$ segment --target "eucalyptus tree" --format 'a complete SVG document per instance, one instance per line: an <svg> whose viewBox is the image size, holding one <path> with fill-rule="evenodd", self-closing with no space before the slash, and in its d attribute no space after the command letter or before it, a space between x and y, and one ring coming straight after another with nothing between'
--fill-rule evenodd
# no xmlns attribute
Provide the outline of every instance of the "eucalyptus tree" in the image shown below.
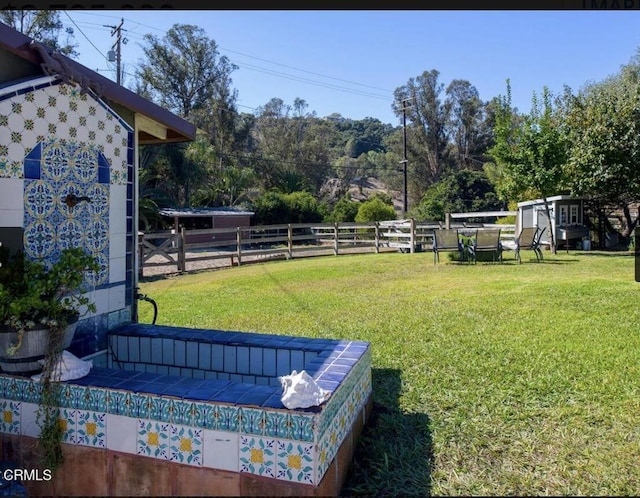
<svg viewBox="0 0 640 498"><path fill-rule="evenodd" d="M446 88L446 97L445 101L447 120L446 125L456 169L481 169L483 164L482 159L485 151L492 143L491 115L487 111L487 105L480 99L478 90L467 80L454 79Z"/></svg>
<svg viewBox="0 0 640 498"><path fill-rule="evenodd" d="M151 34L145 34L143 48L144 58L138 66L136 85L139 93L195 124L203 132L209 145L206 156L197 152L206 145L201 143L190 146L172 147L163 145L165 162L170 157L175 163L158 169L172 176L164 179L176 196L173 201L178 204L209 201L221 180L210 173L215 171L209 162L215 162L220 170L224 159L230 167L235 167L234 156L240 148L236 142L243 123L236 109L237 91L233 89L231 75L237 68L227 57L220 54L215 40L209 38L201 27L185 24L174 24L161 39Z"/></svg>
<svg viewBox="0 0 640 498"><path fill-rule="evenodd" d="M265 190L276 188L284 192L292 192L305 190L315 194L331 173L330 145L335 139L335 127L331 121L317 118L314 113L306 113L307 103L301 99L296 99L293 106L284 103L282 99L274 98L258 109L254 129L254 137L259 158L255 166L264 183Z"/></svg>
<svg viewBox="0 0 640 498"><path fill-rule="evenodd" d="M406 85L396 89L394 93L395 100L393 106L394 113L406 120L406 147L410 174L408 180L410 196L416 199L420 199L426 188L431 184L439 180L442 175L449 167L446 126L448 121L447 108L443 100L444 85L438 81L439 71L433 70L423 72L420 76L410 78Z"/></svg>
<svg viewBox="0 0 640 498"><path fill-rule="evenodd" d="M622 210L625 221L621 235L628 238L638 223L640 214L632 215L629 205L640 200L640 52L626 65L622 66L619 72L600 82L588 84L574 97L567 88L564 100L568 135L570 145L568 163L568 183L573 194L586 195L605 204L617 206Z"/></svg>
<svg viewBox="0 0 640 498"><path fill-rule="evenodd" d="M164 107L199 126L207 123L207 115L211 110L211 106L215 103L223 108L234 103L236 98L236 92L231 89L231 73L238 68L227 57L220 54L215 40L209 38L203 29L194 25L174 24L161 39L151 34L145 34L143 48L144 58L140 63L136 74L147 90L152 99Z"/></svg>
<svg viewBox="0 0 640 498"><path fill-rule="evenodd" d="M73 58L79 56L79 52L76 49L78 44L74 42L74 30L70 27L65 27L61 19L60 11L54 10L0 10L0 22L12 27L18 31L46 45L56 51Z"/></svg>

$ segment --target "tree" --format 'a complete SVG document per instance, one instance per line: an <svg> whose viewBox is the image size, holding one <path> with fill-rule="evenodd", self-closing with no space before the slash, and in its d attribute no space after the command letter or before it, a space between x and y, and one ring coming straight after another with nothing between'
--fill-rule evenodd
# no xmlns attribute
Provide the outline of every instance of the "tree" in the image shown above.
<svg viewBox="0 0 640 498"><path fill-rule="evenodd" d="M210 132L210 116L213 103L226 109L235 102L236 92L231 90L231 73L238 68L225 56L220 55L215 41L208 38L203 29L192 25L174 24L162 39L150 34L144 35L145 44L143 48L146 59L139 66L137 73L143 87L153 100L175 113Z"/></svg>
<svg viewBox="0 0 640 498"><path fill-rule="evenodd" d="M632 216L629 204L640 200L640 52L616 74L598 83L589 84L575 97L567 90L565 96L567 132L570 145L568 163L568 182L573 194L586 195L603 203L622 208L625 221L621 235L628 239L638 222L639 214Z"/></svg>
<svg viewBox="0 0 640 498"><path fill-rule="evenodd" d="M188 151L190 144L168 144L159 146L155 146L156 152L153 157L141 171L141 177L148 182L140 184L147 192L155 192L155 197L160 198L158 190L166 192L165 200L170 199L171 207L192 207L192 195L199 189L206 177L206 166L195 160Z"/></svg>
<svg viewBox="0 0 640 498"><path fill-rule="evenodd" d="M265 193L256 200L253 209L255 213L254 218L255 225L264 225L288 223L312 223L321 222L323 218L321 207L310 193L306 192L294 192L285 194L275 191L270 191Z"/></svg>
<svg viewBox="0 0 640 498"><path fill-rule="evenodd" d="M498 198L491 183L484 172L471 170L461 170L447 176L440 181L430 186L417 208L411 211L412 217L421 220L445 220L445 213L458 212L468 212L500 210L503 205Z"/></svg>
<svg viewBox="0 0 640 498"><path fill-rule="evenodd" d="M512 108L510 83L507 79L507 96L498 96L498 104L496 113L495 144L489 151L501 173L499 188L504 200L511 200L526 192L535 191L542 198L547 218L551 220L550 206L546 198L561 191L565 173L564 168L567 161L567 141L558 107L552 107L551 94L547 87L543 88L542 103L538 102L535 92L532 99L532 108L529 115L524 116L521 124L516 117L516 111ZM552 252L556 253L555 236L550 222L549 231Z"/></svg>
<svg viewBox="0 0 640 498"><path fill-rule="evenodd" d="M305 190L316 194L331 172L330 145L334 139L335 127L331 121L317 119L316 114L306 112L307 103L300 99L295 99L293 106L288 105L281 99L273 98L264 106L259 108L254 131L258 160L256 167L266 189L276 189L286 192Z"/></svg>
<svg viewBox="0 0 640 498"><path fill-rule="evenodd" d="M334 206L328 221L331 222L354 222L357 215L360 203L351 200L351 197L348 192L347 194L340 198Z"/></svg>
<svg viewBox="0 0 640 498"><path fill-rule="evenodd" d="M70 57L76 57L80 55L76 48L78 44L73 42L74 32L73 28L69 27L65 28L60 18L60 11L52 10L0 10L0 21L22 33L46 45L56 51ZM65 37L64 41L60 41L64 33Z"/></svg>
<svg viewBox="0 0 640 498"><path fill-rule="evenodd" d="M438 82L439 72L435 70L427 71L416 78L410 78L406 85L395 90L394 94L395 98L393 106L395 114L402 117L404 112L408 123L407 130L407 155L409 160L410 176L410 191L413 191L413 197L419 199L429 185L439 180L441 175L448 169L446 124L448 119L447 110L441 98L445 86Z"/></svg>
<svg viewBox="0 0 640 498"><path fill-rule="evenodd" d="M486 105L480 100L478 91L469 81L455 79L447 86L445 103L447 119L447 134L451 140L452 154L455 158L455 168L460 169L481 169L483 162L477 158L482 157L487 148L491 145L491 138L490 117L486 111Z"/></svg>

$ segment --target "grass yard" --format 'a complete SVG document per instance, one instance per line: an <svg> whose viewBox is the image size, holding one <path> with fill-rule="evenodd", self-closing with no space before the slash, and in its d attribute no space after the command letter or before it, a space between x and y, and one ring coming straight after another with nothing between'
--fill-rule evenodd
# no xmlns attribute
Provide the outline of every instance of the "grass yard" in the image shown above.
<svg viewBox="0 0 640 498"><path fill-rule="evenodd" d="M361 439L344 494L384 496L475 495L637 495L640 490L640 284L635 281L633 255L596 252L545 253L545 262L536 263L532 251L523 251L523 265L515 263L512 252L505 253L505 262L468 265L448 262L446 256L435 266L431 253L402 254L396 253L311 258L267 263L142 282L141 291L158 302L158 324L371 341L375 409ZM140 302L140 322L151 322L152 310L148 303Z"/></svg>

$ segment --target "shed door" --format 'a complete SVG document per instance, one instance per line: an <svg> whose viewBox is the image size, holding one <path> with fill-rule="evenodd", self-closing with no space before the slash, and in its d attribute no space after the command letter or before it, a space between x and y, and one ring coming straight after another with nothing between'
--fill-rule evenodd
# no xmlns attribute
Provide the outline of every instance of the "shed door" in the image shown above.
<svg viewBox="0 0 640 498"><path fill-rule="evenodd" d="M541 239L542 242L549 242L549 236L550 226L549 219L546 214L544 206L536 206L535 210L536 214L535 216L536 224L540 229L546 228L546 229ZM553 208L550 206L551 216L553 216Z"/></svg>

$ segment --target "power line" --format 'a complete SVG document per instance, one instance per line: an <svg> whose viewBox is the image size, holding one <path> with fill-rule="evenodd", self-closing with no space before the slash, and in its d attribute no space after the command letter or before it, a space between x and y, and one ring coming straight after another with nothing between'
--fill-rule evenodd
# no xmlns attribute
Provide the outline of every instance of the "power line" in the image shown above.
<svg viewBox="0 0 640 498"><path fill-rule="evenodd" d="M225 51L233 53L272 64L284 67L298 71L307 73L322 77L355 85L383 91L386 92L393 93L393 91L391 90L364 84L343 79L325 75L311 71L306 70L264 59L228 49L224 49Z"/></svg>
<svg viewBox="0 0 640 498"><path fill-rule="evenodd" d="M311 85L361 96L392 102L392 98L374 93L341 86L325 82L310 79L266 68L235 60L230 61L242 68L272 75L278 77ZM277 62L224 48L219 46L220 50L236 54L305 73L350 84L392 93L392 91L387 89L334 77L311 71L283 64ZM157 28L134 21L126 21L138 26L141 26L161 32L165 32ZM84 33L82 33L95 49L104 56L95 46ZM132 30L128 30L128 36L138 37L139 35L132 33ZM71 19L67 11L64 13ZM95 15L97 14L83 13L89 15ZM77 26L74 20L71 21ZM139 39L144 39L143 35ZM110 17L108 16L98 16L101 17Z"/></svg>
<svg viewBox="0 0 640 498"><path fill-rule="evenodd" d="M292 80L310 84L316 86L322 87L353 94L390 101L394 101L391 98L380 95L342 87L328 83L318 82L304 78L299 77L280 72L245 64L245 68L254 70L268 74L270 74Z"/></svg>
<svg viewBox="0 0 640 498"><path fill-rule="evenodd" d="M92 47L106 59L107 58L98 48L84 32L76 23L70 16L68 12L64 10L64 12L69 19L83 36L91 45Z"/></svg>
<svg viewBox="0 0 640 498"><path fill-rule="evenodd" d="M384 92L393 93L393 90L383 88L352 81L327 75L304 69L298 68L297 67L284 64L248 54L219 46L218 48L226 52L232 53L271 64L283 67L297 71L310 74L324 78L330 79L358 86L379 90ZM163 33L164 31L156 27L133 21L127 20L129 22L135 25L144 27ZM242 63L235 61L236 64L241 65ZM138 35L143 40L143 36Z"/></svg>

